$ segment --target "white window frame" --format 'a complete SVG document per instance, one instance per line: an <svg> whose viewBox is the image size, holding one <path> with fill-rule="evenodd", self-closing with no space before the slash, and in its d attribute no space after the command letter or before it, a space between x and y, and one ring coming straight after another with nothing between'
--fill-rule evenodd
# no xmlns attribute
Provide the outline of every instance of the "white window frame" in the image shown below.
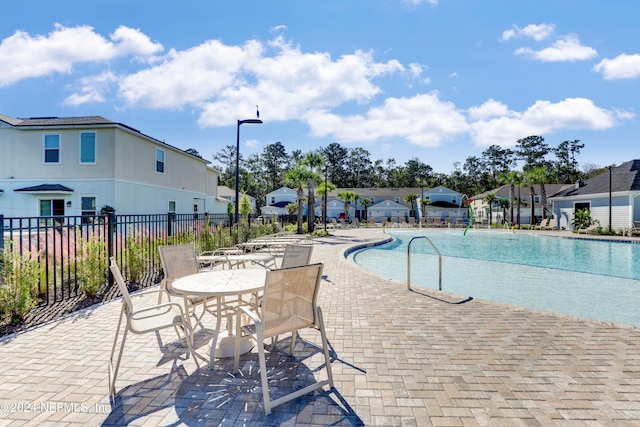
<svg viewBox="0 0 640 427"><path fill-rule="evenodd" d="M43 154L42 160L44 165L57 165L61 164L62 155L61 138L60 134L47 133L43 136L43 140L42 144L43 150ZM51 148L47 148L46 143L47 137L57 137L58 146L57 147L58 158L56 162L48 161L46 156L47 150L54 150Z"/></svg>
<svg viewBox="0 0 640 427"><path fill-rule="evenodd" d="M155 172L161 174L165 174L166 168L166 161L165 150L164 150L160 148L156 148L155 153ZM158 171L160 163L162 166L162 170ZM162 159L159 159L159 153L162 153Z"/></svg>
<svg viewBox="0 0 640 427"><path fill-rule="evenodd" d="M85 165L97 164L97 133L94 131L84 131L79 133L79 163ZM93 134L93 154L94 156L93 161L83 161L82 158L83 151L82 138L83 134Z"/></svg>

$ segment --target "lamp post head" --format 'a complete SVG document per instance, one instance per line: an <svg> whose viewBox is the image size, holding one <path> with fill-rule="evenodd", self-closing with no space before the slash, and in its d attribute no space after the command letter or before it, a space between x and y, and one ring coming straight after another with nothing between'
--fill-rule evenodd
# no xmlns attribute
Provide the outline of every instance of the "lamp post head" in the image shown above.
<svg viewBox="0 0 640 427"><path fill-rule="evenodd" d="M238 120L238 125L241 125L246 123L249 124L262 124L263 122L262 120L258 119L247 119L243 120Z"/></svg>

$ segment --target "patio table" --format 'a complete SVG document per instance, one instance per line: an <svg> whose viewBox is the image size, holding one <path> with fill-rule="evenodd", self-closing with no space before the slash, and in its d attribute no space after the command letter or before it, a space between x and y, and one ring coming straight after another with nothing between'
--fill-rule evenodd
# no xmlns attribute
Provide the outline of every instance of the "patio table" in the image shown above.
<svg viewBox="0 0 640 427"><path fill-rule="evenodd" d="M207 305L209 300L215 300L215 307L216 324L212 341L209 362L212 367L214 358L233 357L235 348L235 339L232 322L236 308L240 305L251 305L251 302L244 301L242 297L247 295L255 296L257 302L257 295L264 287L267 270L262 268L254 269L216 270L198 273L179 278L172 283L173 290L182 294L185 299L191 296L202 297L202 312L192 330L201 322L205 312L212 312ZM242 341L241 352L245 353L251 350L251 341ZM220 331L223 314L228 316L227 332ZM187 312L187 317L191 320L191 313ZM230 302L227 297L235 297Z"/></svg>

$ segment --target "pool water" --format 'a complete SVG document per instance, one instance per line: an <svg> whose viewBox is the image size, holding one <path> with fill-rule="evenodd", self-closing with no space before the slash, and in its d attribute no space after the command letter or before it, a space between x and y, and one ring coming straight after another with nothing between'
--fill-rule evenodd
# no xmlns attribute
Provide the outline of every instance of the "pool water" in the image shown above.
<svg viewBox="0 0 640 427"><path fill-rule="evenodd" d="M350 255L357 264L382 276L407 282L407 245L413 236L427 236L443 256L442 279L442 290L477 298L552 312L640 326L640 244L608 241L598 241L544 236L526 232L494 232L469 230L465 236L462 230L398 232L388 233L396 239L391 243L358 251ZM411 284L417 286L438 289L438 257L425 239L417 239L411 245Z"/></svg>

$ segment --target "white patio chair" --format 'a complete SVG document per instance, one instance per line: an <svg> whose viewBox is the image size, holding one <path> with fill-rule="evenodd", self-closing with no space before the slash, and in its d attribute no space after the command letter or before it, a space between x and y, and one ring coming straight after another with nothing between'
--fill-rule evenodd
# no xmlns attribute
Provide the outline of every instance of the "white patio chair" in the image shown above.
<svg viewBox="0 0 640 427"><path fill-rule="evenodd" d="M280 268L288 268L301 266L309 264L313 248L313 246L309 245L303 245L287 244L285 247L283 257L281 263Z"/></svg>
<svg viewBox="0 0 640 427"><path fill-rule="evenodd" d="M239 370L240 345L243 333L251 337L257 344L265 413L270 414L272 408L309 393L326 385L334 386L326 334L321 309L316 305L323 269L323 264L312 264L306 266L267 271L265 282L264 295L257 313L245 306L239 307L237 311L235 352L234 359L234 373ZM317 327L320 331L328 379L320 381L274 400L270 398L264 346L265 339L292 332L289 354L293 354L297 329ZM243 327L241 319L244 314L252 321L249 325Z"/></svg>
<svg viewBox="0 0 640 427"><path fill-rule="evenodd" d="M163 246L158 247L163 268L164 277L160 284L160 288L166 290L166 294L160 293L158 303L161 303L163 295L173 296L178 297L184 302L184 307L188 319L193 315L196 319L194 328L201 323L206 307L204 299L200 297L190 296L185 297L181 294L174 291L171 284L176 279L200 272L200 264L196 255L194 243L182 244ZM196 313L196 308L199 304L203 306L202 313L198 316Z"/></svg>
<svg viewBox="0 0 640 427"><path fill-rule="evenodd" d="M135 307L119 268L114 258L110 256L110 269L119 289L123 296L123 304L118 322L108 366L109 384L110 395L115 395L115 384L128 332L143 334L173 327L177 334L179 339L182 340L180 329L184 332L186 344L199 369L199 364L191 343L190 335L192 331L184 315L181 304L170 302L139 308ZM123 319L126 315L126 323L117 360L114 367L113 360ZM152 289L135 294L136 297L157 293L166 293L165 289Z"/></svg>

